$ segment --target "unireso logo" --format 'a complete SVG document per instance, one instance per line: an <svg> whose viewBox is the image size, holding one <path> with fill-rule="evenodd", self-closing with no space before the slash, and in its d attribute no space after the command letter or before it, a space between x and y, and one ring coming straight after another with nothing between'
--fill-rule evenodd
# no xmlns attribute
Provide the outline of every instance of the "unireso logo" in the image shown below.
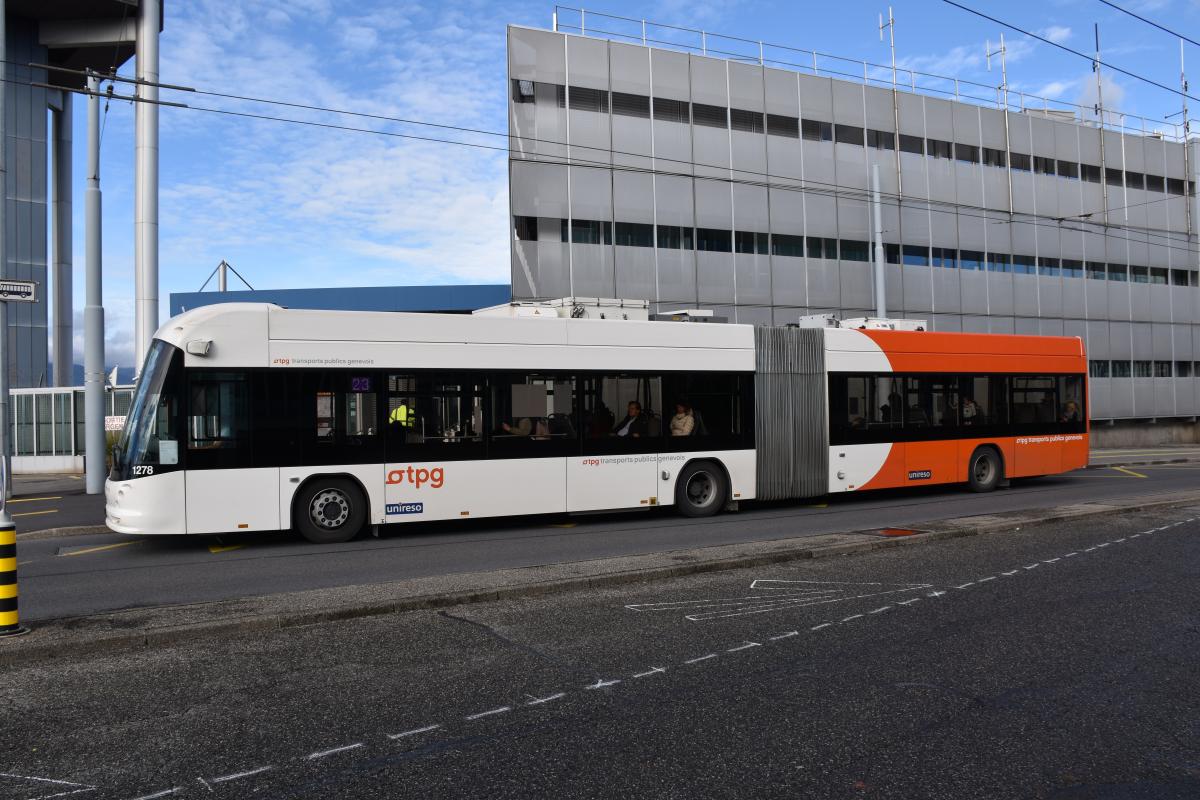
<svg viewBox="0 0 1200 800"><path fill-rule="evenodd" d="M387 515L394 515L417 514L423 513L423 503L418 502L416 503L394 503L386 504L385 510Z"/></svg>

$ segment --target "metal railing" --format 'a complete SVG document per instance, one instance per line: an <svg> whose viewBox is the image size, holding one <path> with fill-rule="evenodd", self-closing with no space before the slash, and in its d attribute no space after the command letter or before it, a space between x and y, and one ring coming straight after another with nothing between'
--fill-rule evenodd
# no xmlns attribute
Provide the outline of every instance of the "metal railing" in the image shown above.
<svg viewBox="0 0 1200 800"><path fill-rule="evenodd" d="M12 418L10 422L12 437L12 455L17 456L82 456L84 452L84 391L81 387L11 389ZM105 396L106 416L125 416L132 400L133 386L125 386L109 389Z"/></svg>
<svg viewBox="0 0 1200 800"><path fill-rule="evenodd" d="M1036 95L1000 85L989 85L966 79L924 72L907 67L878 64L863 60L692 28L661 23L568 6L554 5L553 27L556 31L672 49L746 63L783 68L818 76L843 78L864 84L913 93L949 98L1003 110L1007 101L1009 111L1053 117L1068 117L1077 123L1132 134L1156 137L1180 143L1193 134L1195 120L1172 122L1168 118L1152 119L1107 108L1098 113L1096 108ZM1181 116L1178 111L1169 117Z"/></svg>

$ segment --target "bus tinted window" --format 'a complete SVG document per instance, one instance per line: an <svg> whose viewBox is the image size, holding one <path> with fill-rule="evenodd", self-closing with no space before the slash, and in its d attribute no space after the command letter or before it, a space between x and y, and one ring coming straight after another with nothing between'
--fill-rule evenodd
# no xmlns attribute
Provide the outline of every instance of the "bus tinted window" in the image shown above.
<svg viewBox="0 0 1200 800"><path fill-rule="evenodd" d="M663 400L664 404L663 415L669 435L665 447L670 450L709 449L725 449L750 445L754 422L747 416L753 413L753 376L734 373L668 373L664 378Z"/></svg>
<svg viewBox="0 0 1200 800"><path fill-rule="evenodd" d="M581 380L581 405L584 424L584 454L633 451L658 452L664 426L662 419L662 379L657 376L631 374L585 375Z"/></svg>
<svg viewBox="0 0 1200 800"><path fill-rule="evenodd" d="M574 451L577 438L575 421L574 378L568 375L537 375L511 374L494 376L491 381L491 418L489 422L491 450L494 454L511 457L553 455L561 455Z"/></svg>
<svg viewBox="0 0 1200 800"><path fill-rule="evenodd" d="M483 407L484 385L482 376L465 373L431 373L427 374L391 374L387 375L386 422L389 460L414 460L420 458L464 457L480 455L483 441ZM474 452L463 451L473 445Z"/></svg>
<svg viewBox="0 0 1200 800"><path fill-rule="evenodd" d="M231 373L192 374L189 384L188 426L189 430L188 446L190 450L221 449L234 448L245 444L249 423L247 411L247 376Z"/></svg>

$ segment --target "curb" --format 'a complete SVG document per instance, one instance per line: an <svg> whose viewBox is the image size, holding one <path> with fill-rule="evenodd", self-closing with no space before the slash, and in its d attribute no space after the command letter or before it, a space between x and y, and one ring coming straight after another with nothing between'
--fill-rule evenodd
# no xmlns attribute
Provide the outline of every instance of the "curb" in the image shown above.
<svg viewBox="0 0 1200 800"><path fill-rule="evenodd" d="M865 539L822 546L790 547L773 551L593 575L525 582L497 588L426 594L392 600L352 603L337 607L277 613L254 613L218 620L173 625L81 639L74 638L90 623L99 624L104 615L56 620L37 627L36 632L62 637L57 641L40 643L35 635L0 645L0 664L14 665L75 656L126 651L185 642L210 636L249 633L413 611L563 593L580 589L599 588L800 560L859 554L873 551L1044 525L1054 522L1112 514L1126 514L1200 503L1200 493L1162 499L1148 498L1118 507L1095 503L1066 506L1031 512L1025 517L976 516L943 520L907 538L878 538L869 532L858 531L835 535L856 535ZM177 612L240 604L244 599L170 607ZM704 549L668 553L676 558L686 558L687 553L704 553Z"/></svg>
<svg viewBox="0 0 1200 800"><path fill-rule="evenodd" d="M36 530L17 534L17 540L22 541L74 536L111 533L106 525L80 525L76 526L66 526Z"/></svg>
<svg viewBox="0 0 1200 800"><path fill-rule="evenodd" d="M1200 458L1192 457L1180 457L1174 458L1151 460L1141 460L1115 461L1107 463L1090 463L1083 468L1085 469L1098 469L1116 467L1130 467L1188 463L1200 463Z"/></svg>

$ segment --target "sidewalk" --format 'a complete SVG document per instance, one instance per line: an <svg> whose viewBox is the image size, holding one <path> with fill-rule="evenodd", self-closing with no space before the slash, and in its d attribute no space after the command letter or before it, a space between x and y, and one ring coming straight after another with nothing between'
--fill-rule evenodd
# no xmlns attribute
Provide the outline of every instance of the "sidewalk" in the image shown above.
<svg viewBox="0 0 1200 800"><path fill-rule="evenodd" d="M82 476L66 475L19 475L14 477L14 496L9 509L17 525L18 538L105 532L103 495L86 496ZM1166 445L1150 448L1102 449L1091 451L1089 468L1121 467L1184 462L1200 462L1200 445Z"/></svg>

